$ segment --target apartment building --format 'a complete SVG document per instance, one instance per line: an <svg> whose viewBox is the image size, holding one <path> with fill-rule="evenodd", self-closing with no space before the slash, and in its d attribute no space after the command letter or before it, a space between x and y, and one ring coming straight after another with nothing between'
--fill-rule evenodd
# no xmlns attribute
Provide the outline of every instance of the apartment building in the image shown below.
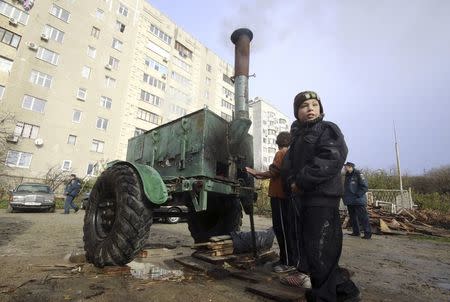
<svg viewBox="0 0 450 302"><path fill-rule="evenodd" d="M290 131L290 122L288 117L262 98L256 97L249 103L250 111L250 117L252 121L250 132L253 136L254 160L254 165L255 169L263 171L268 170L269 166L273 161L274 156L278 148L276 142L276 138L279 132L284 131Z"/></svg>
<svg viewBox="0 0 450 302"><path fill-rule="evenodd" d="M101 1L77 0L38 0L28 12L19 1L0 1L0 112L13 114L15 119L8 136L8 151L4 160L8 167L5 171L8 176L40 178L52 167L73 172L80 176L96 175L99 166L113 159L124 159L129 138L188 113L207 106L213 111L224 118L230 120L234 109L234 87L230 77L234 74L233 67L223 60L147 2L140 0L105 0Z"/></svg>

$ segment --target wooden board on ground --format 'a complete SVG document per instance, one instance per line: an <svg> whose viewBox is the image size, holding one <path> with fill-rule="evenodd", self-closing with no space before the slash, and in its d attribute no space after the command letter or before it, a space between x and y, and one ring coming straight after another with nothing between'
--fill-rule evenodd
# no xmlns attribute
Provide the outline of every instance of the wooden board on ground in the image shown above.
<svg viewBox="0 0 450 302"><path fill-rule="evenodd" d="M190 256L183 256L185 257L174 258L175 261L183 265L195 270L207 273L207 272L212 270L216 268L216 266L212 264L195 258Z"/></svg>
<svg viewBox="0 0 450 302"><path fill-rule="evenodd" d="M258 271L248 270L238 269L231 267L230 267L226 269L230 272L230 276L231 276L237 279L247 281L252 283L256 283L269 282L273 280L273 276L269 273L269 274L264 272Z"/></svg>
<svg viewBox="0 0 450 302"><path fill-rule="evenodd" d="M226 240L231 239L231 236L229 235L223 235L219 236L216 236L212 237L211 236L209 240L214 242Z"/></svg>
<svg viewBox="0 0 450 302"><path fill-rule="evenodd" d="M259 295L266 298L272 299L276 301L283 302L299 302L306 301L304 298L304 290L300 288L292 288L279 284L272 282L268 283L251 285L246 287L246 291Z"/></svg>
<svg viewBox="0 0 450 302"><path fill-rule="evenodd" d="M192 253L192 257L194 257L205 261L214 264L222 264L226 261L231 260L236 258L236 256L235 255L219 256L214 256L209 253L204 253L200 251L199 251Z"/></svg>

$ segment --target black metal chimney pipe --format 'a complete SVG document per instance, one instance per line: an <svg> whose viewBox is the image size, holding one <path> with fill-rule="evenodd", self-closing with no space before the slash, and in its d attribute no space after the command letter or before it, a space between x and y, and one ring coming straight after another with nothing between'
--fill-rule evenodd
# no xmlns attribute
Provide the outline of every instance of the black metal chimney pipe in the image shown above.
<svg viewBox="0 0 450 302"><path fill-rule="evenodd" d="M248 96L248 87L249 65L249 61L250 43L253 37L253 32L246 28L241 28L234 31L231 36L231 40L235 46L235 67L234 65L235 73L234 79L235 91L235 111L234 120L244 118L249 119Z"/></svg>

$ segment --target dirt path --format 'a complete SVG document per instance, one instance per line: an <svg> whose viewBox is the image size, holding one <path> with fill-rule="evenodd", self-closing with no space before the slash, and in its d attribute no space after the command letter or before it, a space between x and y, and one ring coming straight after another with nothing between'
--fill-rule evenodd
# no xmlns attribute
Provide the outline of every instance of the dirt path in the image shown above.
<svg viewBox="0 0 450 302"><path fill-rule="evenodd" d="M158 267L166 269L184 270L183 280L176 278L172 281L141 280L121 271L107 271L98 269L86 264L79 268L64 259L70 253L83 252L82 225L84 212L68 215L61 215L57 213L18 213L10 214L0 209L0 301L199 301L267 301L262 298L244 291L245 282L230 278L219 280L186 269L173 261L174 257L189 256L193 251L189 248L193 243L185 223L173 225L156 223L152 227L149 242L151 246L147 260ZM400 237L375 236L369 241L348 236L344 240L344 246L341 264L355 272L354 280L362 290L363 301L450 301L450 244ZM271 220L257 216L256 228L261 230L270 226ZM244 230L248 230L248 226L244 224Z"/></svg>

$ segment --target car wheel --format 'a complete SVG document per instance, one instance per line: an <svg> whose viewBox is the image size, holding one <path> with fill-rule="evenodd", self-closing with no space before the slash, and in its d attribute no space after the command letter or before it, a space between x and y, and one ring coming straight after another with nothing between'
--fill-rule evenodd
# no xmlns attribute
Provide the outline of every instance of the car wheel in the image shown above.
<svg viewBox="0 0 450 302"><path fill-rule="evenodd" d="M49 208L48 211L48 212L53 213L55 212L55 206L53 206Z"/></svg>
<svg viewBox="0 0 450 302"><path fill-rule="evenodd" d="M174 217L168 217L165 219L166 223L173 224L174 224L178 223L181 219L181 218L176 216ZM177 207L171 207L173 208L169 208L168 211L170 213L181 213L181 210Z"/></svg>
<svg viewBox="0 0 450 302"><path fill-rule="evenodd" d="M10 205L8 205L7 212L12 213L16 212L15 211L15 209Z"/></svg>
<svg viewBox="0 0 450 302"><path fill-rule="evenodd" d="M148 201L146 200L140 180L138 175L132 167L122 164L117 164L105 170L97 180L91 192L84 219L83 238L87 261L98 267L103 267L107 265L116 265L120 266L130 262L143 247L148 237L153 219L153 213Z"/></svg>

